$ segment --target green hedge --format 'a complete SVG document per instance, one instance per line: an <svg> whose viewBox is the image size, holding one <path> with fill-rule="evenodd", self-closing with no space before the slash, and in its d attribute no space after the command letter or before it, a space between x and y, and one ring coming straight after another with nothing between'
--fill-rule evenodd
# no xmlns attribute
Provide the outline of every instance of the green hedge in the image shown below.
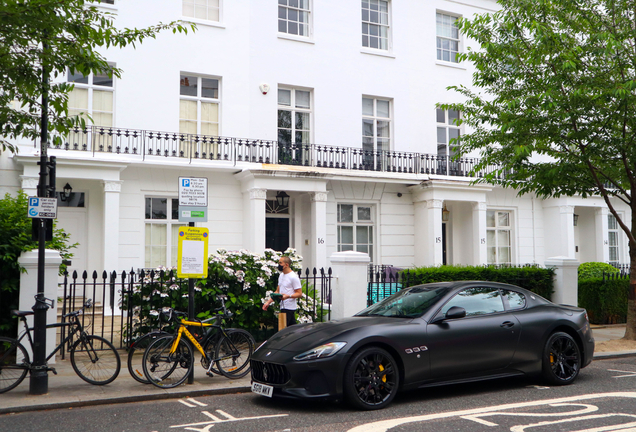
<svg viewBox="0 0 636 432"><path fill-rule="evenodd" d="M587 310L590 321L595 324L607 324L626 323L629 278L622 278L606 279L604 282L602 278L592 278L590 279L579 279L578 286L578 304Z"/></svg>
<svg viewBox="0 0 636 432"><path fill-rule="evenodd" d="M584 279L602 278L604 274L610 274L619 273L620 271L616 268L609 264L601 262L587 262L581 264L578 269L578 276L579 280Z"/></svg>
<svg viewBox="0 0 636 432"><path fill-rule="evenodd" d="M408 270L408 274L404 274L404 282L409 286L435 282L469 280L479 280L500 282L519 286L527 289L549 300L554 290L554 284L553 280L554 270L549 268L531 267L507 267L485 266L440 266L438 267L424 267Z"/></svg>

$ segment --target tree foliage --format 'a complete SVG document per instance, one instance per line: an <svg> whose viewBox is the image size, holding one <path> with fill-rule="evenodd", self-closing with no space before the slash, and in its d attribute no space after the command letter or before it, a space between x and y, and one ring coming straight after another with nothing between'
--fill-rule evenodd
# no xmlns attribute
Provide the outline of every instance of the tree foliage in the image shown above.
<svg viewBox="0 0 636 432"><path fill-rule="evenodd" d="M99 52L100 48L135 46L148 38L155 38L158 32L171 28L173 32L187 32L187 28L178 22L162 23L143 29L117 28L111 14L83 0L5 0L0 5L0 144L2 150L16 151L16 147L7 140L21 137L37 139L40 133L40 118L42 110L42 93L48 89L48 108L49 129L63 135L73 126L85 127L85 120L80 117L68 117L68 96L74 85L64 82L43 86L43 70L52 79L64 75L68 69L72 72L80 72L86 76L91 73L106 73L110 76L121 77L122 70L108 63L106 58Z"/></svg>
<svg viewBox="0 0 636 432"><path fill-rule="evenodd" d="M634 215L636 184L636 117L632 113L636 99L636 0L499 0L499 12L458 20L461 33L478 43L479 48L459 55L460 61L471 61L476 67L473 77L473 90L464 86L449 87L465 97L464 103L438 105L445 109L456 109L462 112L462 122L471 127L459 144L458 155L478 152L482 158L474 171L495 165L500 168L485 176L481 181L515 188L521 194L532 192L543 198L578 195L583 197L601 195L629 239L632 273L626 338L636 339L636 244L634 223L622 220L613 204L617 200L628 204Z"/></svg>
<svg viewBox="0 0 636 432"><path fill-rule="evenodd" d="M20 284L20 274L25 270L18 264L18 258L22 252L36 249L38 245L37 241L32 240L32 220L27 216L28 204L28 196L21 190L15 197L7 194L0 202L0 256L0 335L14 337L16 328L17 320L11 316L10 311L18 308ZM61 229L54 229L52 241L45 243L48 249L58 250L64 260L71 259L73 255L69 250L77 245L70 244L66 233ZM62 264L59 271L64 271L66 266Z"/></svg>

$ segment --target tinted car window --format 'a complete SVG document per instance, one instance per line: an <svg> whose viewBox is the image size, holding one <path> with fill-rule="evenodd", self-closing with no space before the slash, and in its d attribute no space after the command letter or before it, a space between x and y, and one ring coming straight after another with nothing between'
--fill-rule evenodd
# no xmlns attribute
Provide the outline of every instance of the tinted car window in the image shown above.
<svg viewBox="0 0 636 432"><path fill-rule="evenodd" d="M520 309L526 306L526 300L524 295L518 292L506 290L502 290L503 296L507 299L510 309Z"/></svg>
<svg viewBox="0 0 636 432"><path fill-rule="evenodd" d="M449 289L445 287L414 287L405 289L371 306L355 315L358 316L377 316L406 317L411 318L421 316L447 294Z"/></svg>
<svg viewBox="0 0 636 432"><path fill-rule="evenodd" d="M451 299L442 309L442 314L445 314L451 307L456 306L464 308L467 316L471 316L487 314L504 311L504 305L498 289L488 288L470 288L460 292Z"/></svg>

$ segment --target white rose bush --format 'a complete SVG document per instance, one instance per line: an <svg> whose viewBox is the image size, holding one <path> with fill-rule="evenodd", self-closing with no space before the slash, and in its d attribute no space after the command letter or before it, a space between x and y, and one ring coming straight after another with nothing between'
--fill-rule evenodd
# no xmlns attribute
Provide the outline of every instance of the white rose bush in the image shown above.
<svg viewBox="0 0 636 432"><path fill-rule="evenodd" d="M279 273L277 269L278 261L282 255L290 257L292 270L298 273L302 270L302 256L298 255L295 249L289 248L283 254L267 248L262 255L247 250L231 251L219 249L209 257L208 278L197 281L195 285L195 313L200 320L210 317L215 309L220 307L220 303L216 301L216 294L224 294L228 296L227 309L233 313L233 317L225 321L225 325L249 330L253 333L276 327L278 307L271 307L266 311L262 311L262 305L277 288ZM123 308L132 310L132 328L125 330L133 339L159 326L157 319L162 309L173 308L180 311L188 311L188 279L176 279L176 268L161 267L138 275L137 282L132 285L132 292L124 298ZM303 282L303 296L297 300L299 323L316 321L315 310L319 320L322 316L321 303L314 309L313 289Z"/></svg>

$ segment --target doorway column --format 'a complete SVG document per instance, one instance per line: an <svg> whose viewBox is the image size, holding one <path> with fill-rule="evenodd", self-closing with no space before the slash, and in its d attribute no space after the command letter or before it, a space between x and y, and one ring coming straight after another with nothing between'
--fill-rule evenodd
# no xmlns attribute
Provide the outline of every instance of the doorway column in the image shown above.
<svg viewBox="0 0 636 432"><path fill-rule="evenodd" d="M103 227L103 261L104 269L109 275L115 270L118 274L123 270L119 264L120 212L120 199L121 185L124 181L115 181L103 180L104 194ZM106 294L107 298L101 299L105 314L119 315L121 313L118 305L121 294L115 291L115 298L109 298L108 289Z"/></svg>
<svg viewBox="0 0 636 432"><path fill-rule="evenodd" d="M487 206L486 202L472 202L473 215L472 219L473 225L473 234L472 238L473 246L473 265L482 265L487 264L487 229L486 224Z"/></svg>
<svg viewBox="0 0 636 432"><path fill-rule="evenodd" d="M39 183L39 177L30 176L24 175L20 175L21 185L21 189L26 193L27 197L32 196L37 196L37 187Z"/></svg>
<svg viewBox="0 0 636 432"><path fill-rule="evenodd" d="M103 264L104 268L110 275L114 270L118 272L122 270L119 265L120 205L120 199L121 185L124 181L111 181L106 180L102 181L104 189L104 198L103 225L104 229L103 238Z"/></svg>
<svg viewBox="0 0 636 432"><path fill-rule="evenodd" d="M433 266L442 264L442 200L434 199L428 199L430 200L414 201L415 217L415 266Z"/></svg>
<svg viewBox="0 0 636 432"><path fill-rule="evenodd" d="M310 241L312 246L313 264L318 271L322 268L327 269L326 245L327 223L326 210L327 198L328 196L326 192L316 192L311 195L311 204L312 224L311 229L312 233L312 237Z"/></svg>
<svg viewBox="0 0 636 432"><path fill-rule="evenodd" d="M595 210L595 233L596 255L596 260L605 263L609 261L609 250L608 227L608 219L609 209L606 207L602 207Z"/></svg>
<svg viewBox="0 0 636 432"><path fill-rule="evenodd" d="M265 249L266 208L267 189L257 188L252 188L243 194L244 196L244 234L245 236L244 247L251 252L261 254Z"/></svg>

